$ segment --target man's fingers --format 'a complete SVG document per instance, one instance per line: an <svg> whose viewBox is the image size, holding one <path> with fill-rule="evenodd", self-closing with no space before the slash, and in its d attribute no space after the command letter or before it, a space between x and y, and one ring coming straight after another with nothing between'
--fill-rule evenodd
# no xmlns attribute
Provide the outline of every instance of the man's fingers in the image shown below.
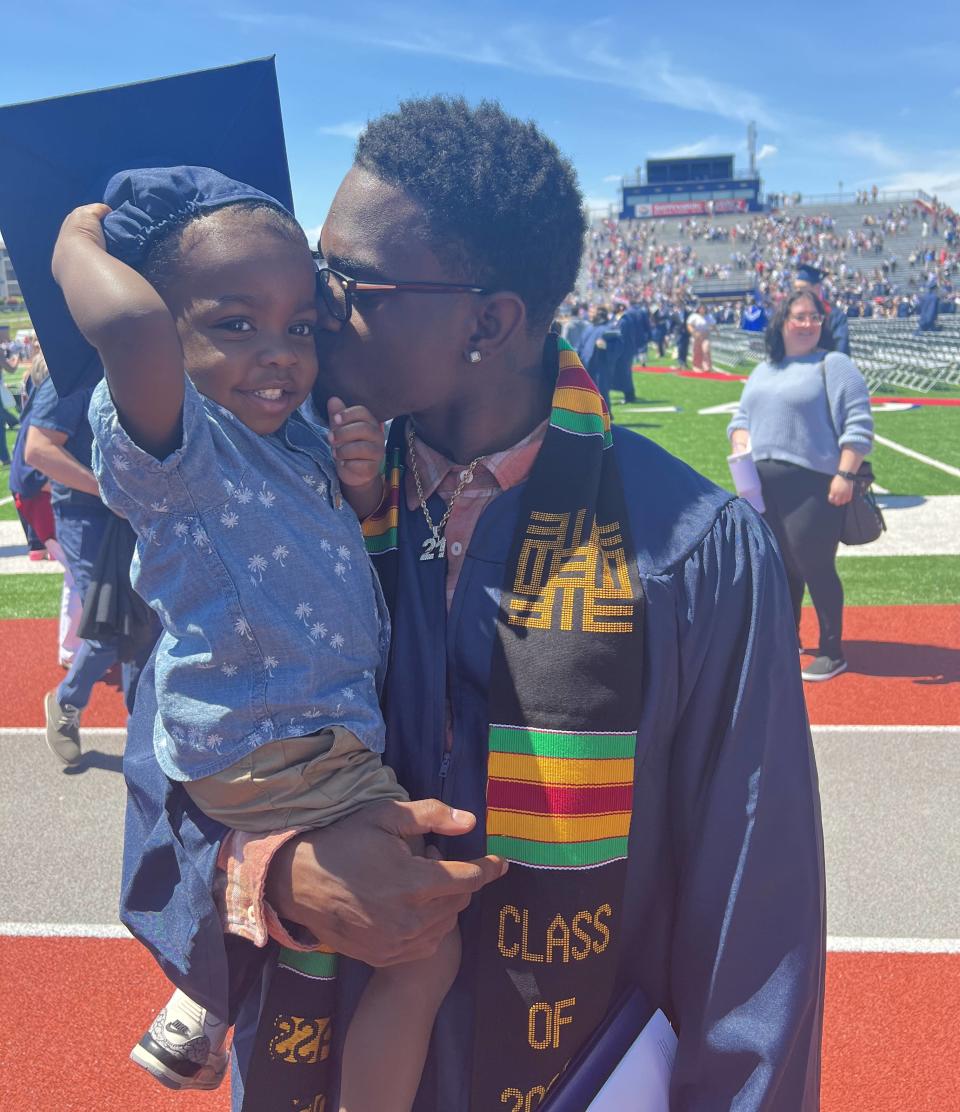
<svg viewBox="0 0 960 1112"><path fill-rule="evenodd" d="M388 802L377 806L376 821L381 828L405 838L433 833L448 836L455 836L469 832L476 825L476 818L471 812L453 809L435 798L405 802Z"/></svg>
<svg viewBox="0 0 960 1112"><path fill-rule="evenodd" d="M491 855L469 861L419 859L421 877L417 895L421 901L435 900L452 896L464 896L469 897L493 881L497 880L507 871L508 863L502 858Z"/></svg>

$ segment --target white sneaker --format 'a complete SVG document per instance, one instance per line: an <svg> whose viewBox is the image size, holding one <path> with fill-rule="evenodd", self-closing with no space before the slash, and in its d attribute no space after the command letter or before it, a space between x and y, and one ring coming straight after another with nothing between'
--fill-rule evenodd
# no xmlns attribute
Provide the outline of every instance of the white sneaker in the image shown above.
<svg viewBox="0 0 960 1112"><path fill-rule="evenodd" d="M131 1060L148 1072L163 1085L174 1090L215 1090L223 1080L230 1055L222 1048L228 1030L226 1022L215 1017L204 1008L177 989L130 1054Z"/></svg>

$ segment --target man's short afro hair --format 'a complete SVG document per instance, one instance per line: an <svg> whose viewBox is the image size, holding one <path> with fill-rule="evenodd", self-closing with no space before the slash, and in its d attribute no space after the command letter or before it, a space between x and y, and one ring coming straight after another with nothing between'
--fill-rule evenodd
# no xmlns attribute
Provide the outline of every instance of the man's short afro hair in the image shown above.
<svg viewBox="0 0 960 1112"><path fill-rule="evenodd" d="M496 101L483 101L474 109L462 98L434 97L402 102L398 111L371 122L358 141L354 164L383 181L402 189L423 208L426 218L425 239L438 257L460 279L493 289L513 291L523 299L530 325L547 327L557 307L572 288L579 269L586 227L582 198L573 166L535 124L509 116Z"/></svg>

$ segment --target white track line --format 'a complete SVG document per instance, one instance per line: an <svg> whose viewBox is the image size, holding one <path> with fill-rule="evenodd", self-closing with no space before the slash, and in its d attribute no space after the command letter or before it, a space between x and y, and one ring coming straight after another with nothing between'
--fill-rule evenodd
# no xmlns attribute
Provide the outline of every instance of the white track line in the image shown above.
<svg viewBox="0 0 960 1112"><path fill-rule="evenodd" d="M960 954L960 939L932 939L891 937L887 938L865 937L848 937L827 935L827 949L831 952L866 953L896 953L911 954L920 953L943 954Z"/></svg>
<svg viewBox="0 0 960 1112"><path fill-rule="evenodd" d="M811 725L812 734L853 733L894 734L909 734L931 732L941 734L960 735L960 726L952 725Z"/></svg>
<svg viewBox="0 0 960 1112"><path fill-rule="evenodd" d="M812 734L851 733L896 734L908 734L934 732L941 734L960 735L960 725L889 725L885 724L869 725L811 725ZM27 737L45 737L44 727L28 727L0 727L0 740ZM85 734L113 738L123 738L127 731L125 727L98 727L92 726L85 729Z"/></svg>
<svg viewBox="0 0 960 1112"><path fill-rule="evenodd" d="M41 738L45 737L45 727L0 727L0 740L21 737L36 737ZM127 730L123 727L99 727L91 726L84 729L84 737L97 736L104 737L109 739L122 738L126 736Z"/></svg>
<svg viewBox="0 0 960 1112"><path fill-rule="evenodd" d="M0 922L0 937L32 937L129 939L132 937L125 927L120 924L31 923Z"/></svg>
<svg viewBox="0 0 960 1112"><path fill-rule="evenodd" d="M882 436L874 434L874 440L879 443L914 459L941 470L950 475L960 478L960 469L932 458Z"/></svg>
<svg viewBox="0 0 960 1112"><path fill-rule="evenodd" d="M827 951L841 953L960 954L960 939L938 939L899 937L852 937L828 935L827 940ZM132 937L122 924L52 923L34 923L0 922L0 937L36 938L41 937L66 938L128 939Z"/></svg>

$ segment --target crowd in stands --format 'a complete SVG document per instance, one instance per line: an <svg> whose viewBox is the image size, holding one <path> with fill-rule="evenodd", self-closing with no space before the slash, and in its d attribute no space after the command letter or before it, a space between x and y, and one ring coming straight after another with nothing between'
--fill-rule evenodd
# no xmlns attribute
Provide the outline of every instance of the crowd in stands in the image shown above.
<svg viewBox="0 0 960 1112"><path fill-rule="evenodd" d="M743 279L744 290L751 289L769 305L776 303L790 287L796 265L807 262L826 272L825 292L830 302L843 308L849 316L909 317L917 314L923 294L935 284L940 291L942 312L960 311L960 216L943 203L903 203L890 205L885 211L865 213L857 226L840 230L832 213L811 214L780 209L728 222L715 222L710 216L680 220L603 220L590 227L582 272L566 310L573 312L578 304L592 305L642 302L668 312L679 312L694 299L694 291L712 279ZM730 244L727 261L704 261L697 248L705 244ZM714 312L722 318L737 318L745 303L732 299ZM874 203L874 191L862 191L862 203Z"/></svg>

